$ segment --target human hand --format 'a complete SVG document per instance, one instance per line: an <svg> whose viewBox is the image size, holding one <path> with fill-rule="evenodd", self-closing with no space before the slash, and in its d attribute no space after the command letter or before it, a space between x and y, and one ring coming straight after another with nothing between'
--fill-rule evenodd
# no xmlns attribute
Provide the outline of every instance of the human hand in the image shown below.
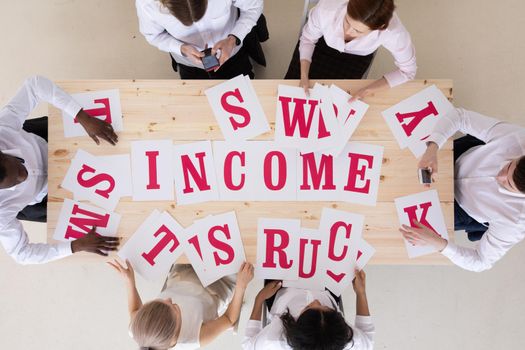
<svg viewBox="0 0 525 350"><path fill-rule="evenodd" d="M433 142L429 142L426 151L420 159L418 163L418 168L423 169L428 169L431 173L432 178L432 182L435 182L435 174L437 174L438 168L437 152L439 148L437 144ZM430 184L425 184L425 187L430 187Z"/></svg>
<svg viewBox="0 0 525 350"><path fill-rule="evenodd" d="M422 246L429 245L441 251L448 245L448 241L436 233L426 226L415 220L413 223L418 227L414 227L403 225L399 230L403 235L404 238L410 243L415 246Z"/></svg>
<svg viewBox="0 0 525 350"><path fill-rule="evenodd" d="M89 233L83 237L76 240L71 243L71 248L73 253L78 253L76 252L83 251L93 253L104 256L109 256L105 251L116 251L120 241L120 237L111 237L101 236L96 233L96 227L93 226Z"/></svg>
<svg viewBox="0 0 525 350"><path fill-rule="evenodd" d="M80 123L87 133L95 142L98 146L100 144L99 137L105 140L110 144L115 145L118 141L118 137L115 133L111 124L101 120L94 117L89 116L82 108L76 116L76 120Z"/></svg>
<svg viewBox="0 0 525 350"><path fill-rule="evenodd" d="M125 267L116 259L114 259L113 262L110 261L106 263L111 266L128 282L135 284L135 277L134 270L130 262L126 259L125 264L126 262L126 267Z"/></svg>
<svg viewBox="0 0 525 350"><path fill-rule="evenodd" d="M309 97L310 82L308 77L302 77L300 81L299 86L303 88L307 98L308 97Z"/></svg>
<svg viewBox="0 0 525 350"><path fill-rule="evenodd" d="M251 263L245 262L244 262L241 267L238 273L237 274L237 278L236 287L245 290L252 279L253 279L254 275L254 267Z"/></svg>
<svg viewBox="0 0 525 350"><path fill-rule="evenodd" d="M200 59L206 55L202 52L197 50L194 46L187 44L183 44L181 47L181 52L183 56L188 58L189 59L194 63L198 65L202 63Z"/></svg>
<svg viewBox="0 0 525 350"><path fill-rule="evenodd" d="M221 40L214 45L212 49L212 55L216 55L217 51L219 50L221 51L219 59L219 62L221 66L230 58L233 50L236 45L236 39L233 35L229 35L228 37L222 40ZM221 67L218 67L214 70L216 71Z"/></svg>
<svg viewBox="0 0 525 350"><path fill-rule="evenodd" d="M259 292L256 297L262 300L266 300L270 298L277 293L277 292L282 286L282 282L280 281L271 281L262 288Z"/></svg>
<svg viewBox="0 0 525 350"><path fill-rule="evenodd" d="M360 272L357 268L355 271L355 276L352 282L353 288L356 295L362 295L366 294L366 275L364 271L365 270L360 270Z"/></svg>

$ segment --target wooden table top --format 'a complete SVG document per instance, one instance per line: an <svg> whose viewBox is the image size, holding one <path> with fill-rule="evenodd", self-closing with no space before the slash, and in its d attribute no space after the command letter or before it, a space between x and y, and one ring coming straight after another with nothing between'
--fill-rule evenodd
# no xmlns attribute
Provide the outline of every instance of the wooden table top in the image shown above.
<svg viewBox="0 0 525 350"><path fill-rule="evenodd" d="M377 250L370 264L399 264L428 265L447 264L449 260L437 253L413 259L408 258L401 235L398 231L399 224L394 203L394 198L426 190L418 182L416 167L417 161L408 149L401 150L384 120L380 112L434 83L450 100L453 92L451 80L416 80L369 97L364 100L370 107L351 140L384 146L383 162L377 203L376 207L340 202L210 202L192 205L177 206L172 202L133 202L130 197L122 198L115 211L123 216L117 234L128 238L154 209L168 211L184 227L189 226L195 219L232 210L236 211L248 261L256 262L256 243L257 221L259 217L293 218L300 219L303 227L318 228L322 207L328 207L363 214L365 218L364 238ZM64 138L61 112L51 105L49 111L48 239L51 243L60 210L64 198L72 198L72 193L59 187L77 150L82 149L95 155L125 154L131 152L130 141L145 139L172 139L175 144L203 140L220 140L224 139L203 91L221 81L143 80L69 80L56 83L69 93L113 89L120 89L124 131L119 133L119 142L116 147L103 142L99 147L88 137ZM440 169L438 182L432 186L439 194L449 234L453 240L453 163L452 144L450 140L439 154ZM253 84L272 129L266 134L260 136L255 140L273 140L274 134L277 88L278 84L297 85L297 81L269 80L254 80ZM327 85L333 83L346 90L354 91L371 82L366 80L320 80ZM93 254L83 254L74 258L99 262ZM186 261L184 255L178 262Z"/></svg>

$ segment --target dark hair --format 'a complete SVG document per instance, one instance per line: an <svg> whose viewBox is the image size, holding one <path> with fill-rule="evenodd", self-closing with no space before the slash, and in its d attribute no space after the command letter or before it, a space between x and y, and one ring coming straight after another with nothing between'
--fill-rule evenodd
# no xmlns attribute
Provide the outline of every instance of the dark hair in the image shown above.
<svg viewBox="0 0 525 350"><path fill-rule="evenodd" d="M525 193L525 156L523 156L516 162L516 167L513 173L512 177L515 184L517 188L520 192Z"/></svg>
<svg viewBox="0 0 525 350"><path fill-rule="evenodd" d="M347 13L351 18L364 24L372 30L381 30L387 27L393 15L395 9L394 0L349 0L347 7Z"/></svg>
<svg viewBox="0 0 525 350"><path fill-rule="evenodd" d="M171 14L172 14L180 21L186 26L190 26L194 23L200 20L204 15L207 9L208 0L159 0L163 5L168 8Z"/></svg>
<svg viewBox="0 0 525 350"><path fill-rule="evenodd" d="M0 182L4 180L7 174L6 173L6 168L4 164L3 163L4 158L5 158L3 153L0 150Z"/></svg>
<svg viewBox="0 0 525 350"><path fill-rule="evenodd" d="M289 312L289 310L280 317L284 327L284 332L288 345L295 350L343 350L353 338L353 330L346 322L341 313L335 310L325 311L314 309L307 309L295 320Z"/></svg>

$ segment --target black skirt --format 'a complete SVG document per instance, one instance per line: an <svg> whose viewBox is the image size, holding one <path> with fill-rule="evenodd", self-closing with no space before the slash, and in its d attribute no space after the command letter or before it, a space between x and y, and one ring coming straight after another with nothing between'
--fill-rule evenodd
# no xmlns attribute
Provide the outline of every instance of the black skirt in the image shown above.
<svg viewBox="0 0 525 350"><path fill-rule="evenodd" d="M317 43L313 54L309 74L309 79L361 79L371 65L374 53L364 56L357 55L341 52L328 46L322 36ZM286 74L285 79L300 79L300 69L299 46L299 41L295 48L294 53Z"/></svg>

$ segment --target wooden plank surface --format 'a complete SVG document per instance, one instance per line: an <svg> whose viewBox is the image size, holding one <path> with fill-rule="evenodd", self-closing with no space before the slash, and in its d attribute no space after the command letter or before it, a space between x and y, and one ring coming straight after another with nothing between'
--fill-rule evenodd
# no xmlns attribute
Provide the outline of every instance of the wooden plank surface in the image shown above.
<svg viewBox="0 0 525 350"><path fill-rule="evenodd" d="M236 211L248 259L254 263L256 255L256 226L258 217L299 218L305 227L317 228L322 207L332 207L365 215L365 239L378 250L370 264L413 264L420 265L445 264L449 261L438 253L415 259L408 259L401 236L397 230L399 225L393 200L397 197L423 191L423 187L418 182L416 168L417 161L408 149L400 150L381 114L387 108L433 84L437 86L448 98L452 99L452 80L416 80L366 98L370 107L351 140L385 146L377 206L373 207L339 202L211 202L194 205L179 206L171 202L132 202L130 197L122 198L116 210L123 216L118 234L128 238L154 209L167 210L184 226L190 225L194 219L231 210ZM121 97L124 131L119 134L118 146L96 146L89 137L64 138L61 112L51 106L49 112L49 153L48 238L51 242L60 209L64 198L72 198L72 194L59 186L77 149L83 149L95 155L104 155L130 153L130 141L144 139L172 139L176 144L201 140L224 140L203 91L219 81L143 80L76 80L57 82L65 91L72 93L119 88ZM432 187L438 190L449 233L453 235L453 167L452 146L450 141L439 154L440 169L438 182ZM272 140L276 106L277 85L281 83L296 85L297 81L255 80L253 84L272 128L270 132L260 136L256 140ZM371 82L364 80L337 80L333 81L319 81L327 84L334 83L347 90L354 91ZM82 259L96 261L92 255L77 256ZM183 256L179 261L186 261Z"/></svg>

